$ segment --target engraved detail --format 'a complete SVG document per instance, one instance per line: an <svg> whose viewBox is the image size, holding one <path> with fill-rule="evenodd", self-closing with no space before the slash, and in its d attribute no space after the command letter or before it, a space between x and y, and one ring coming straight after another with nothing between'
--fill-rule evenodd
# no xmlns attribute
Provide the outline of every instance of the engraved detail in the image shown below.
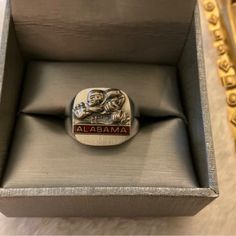
<svg viewBox="0 0 236 236"><path fill-rule="evenodd" d="M215 4L213 2L209 1L204 5L205 10L209 12L213 11L215 8Z"/></svg>
<svg viewBox="0 0 236 236"><path fill-rule="evenodd" d="M224 39L222 31L219 29L217 29L213 31L214 40L217 41L223 40Z"/></svg>
<svg viewBox="0 0 236 236"><path fill-rule="evenodd" d="M79 124L89 124L116 125L130 125L130 118L128 114L121 109L126 101L125 95L118 89L108 89L106 90L94 89L90 90L87 96L87 103L82 102L73 108L73 112L74 116L79 122Z"/></svg>
<svg viewBox="0 0 236 236"><path fill-rule="evenodd" d="M216 25L217 24L219 19L216 15L212 14L208 20L208 22L212 24L212 25Z"/></svg>
<svg viewBox="0 0 236 236"><path fill-rule="evenodd" d="M219 68L226 73L228 72L233 65L230 61L226 60L223 60L219 62Z"/></svg>
<svg viewBox="0 0 236 236"><path fill-rule="evenodd" d="M236 113L234 113L231 119L231 123L235 126L236 126Z"/></svg>
<svg viewBox="0 0 236 236"><path fill-rule="evenodd" d="M229 76L225 76L221 77L222 85L227 89L233 88L236 87L236 80L235 76L231 75L227 75Z"/></svg>
<svg viewBox="0 0 236 236"><path fill-rule="evenodd" d="M223 44L221 44L217 46L217 51L219 55L222 55L226 53L226 46Z"/></svg>
<svg viewBox="0 0 236 236"><path fill-rule="evenodd" d="M227 98L227 102L229 106L236 106L236 93L230 93Z"/></svg>

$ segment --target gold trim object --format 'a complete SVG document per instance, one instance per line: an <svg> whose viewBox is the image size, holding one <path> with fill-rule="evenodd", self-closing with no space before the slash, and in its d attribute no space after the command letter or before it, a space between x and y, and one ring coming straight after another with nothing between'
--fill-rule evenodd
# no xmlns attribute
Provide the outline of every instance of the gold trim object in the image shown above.
<svg viewBox="0 0 236 236"><path fill-rule="evenodd" d="M213 43L215 48L217 49L218 57L217 61L218 69L218 74L221 81L222 85L225 89L229 123L232 130L233 136L236 145L236 74L235 70L236 54L236 0L202 0L202 2L205 12L206 17L208 21L208 27L212 34L214 41Z"/></svg>

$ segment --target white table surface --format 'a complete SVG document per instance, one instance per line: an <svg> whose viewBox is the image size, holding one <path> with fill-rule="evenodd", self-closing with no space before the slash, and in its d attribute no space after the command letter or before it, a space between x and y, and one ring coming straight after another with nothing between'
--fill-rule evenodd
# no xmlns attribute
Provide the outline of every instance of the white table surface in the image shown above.
<svg viewBox="0 0 236 236"><path fill-rule="evenodd" d="M202 16L202 22L204 38L204 43L205 59L207 67L207 80L209 93L210 113L211 117L218 173L220 192L220 197L205 208L195 216L191 217L159 218L145 218L133 219L111 218L8 218L0 214L0 235L33 234L123 234L193 234L202 234L206 235L213 234L236 234L236 157L234 149L234 145L226 118L226 107L224 93L217 76L215 60L216 54L212 44L211 38L207 28L205 19ZM2 28L2 10L6 0L0 0L0 31Z"/></svg>

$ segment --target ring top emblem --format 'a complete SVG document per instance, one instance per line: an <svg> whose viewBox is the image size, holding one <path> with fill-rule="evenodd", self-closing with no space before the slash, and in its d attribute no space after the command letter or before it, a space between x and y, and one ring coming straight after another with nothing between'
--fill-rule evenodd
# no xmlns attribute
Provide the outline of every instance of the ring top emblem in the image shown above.
<svg viewBox="0 0 236 236"><path fill-rule="evenodd" d="M90 89L86 89L79 92L74 99L72 106L72 132L75 137L79 142L90 145L100 146L104 146L115 145L120 144L129 139L133 132L132 132L131 128L134 121L133 112L131 101L125 92L119 89L105 88L92 88Z"/></svg>

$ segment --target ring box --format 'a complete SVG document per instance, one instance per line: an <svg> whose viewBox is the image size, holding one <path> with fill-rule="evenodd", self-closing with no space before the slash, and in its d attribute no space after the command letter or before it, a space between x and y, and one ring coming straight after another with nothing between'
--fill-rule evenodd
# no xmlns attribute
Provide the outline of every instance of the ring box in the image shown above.
<svg viewBox="0 0 236 236"><path fill-rule="evenodd" d="M75 0L68 1L60 0L45 1L13 0L7 1L4 11L3 29L1 33L0 70L1 91L0 110L0 180L0 211L7 216L181 216L194 215L218 196L218 190L214 154L210 124L200 22L199 11L194 0L152 1L119 0L86 2ZM123 90L133 98L141 113L141 126L139 134L123 146L107 148L82 146L73 140L66 134L63 124L63 113L68 99L84 88L95 87L113 87Z"/></svg>

